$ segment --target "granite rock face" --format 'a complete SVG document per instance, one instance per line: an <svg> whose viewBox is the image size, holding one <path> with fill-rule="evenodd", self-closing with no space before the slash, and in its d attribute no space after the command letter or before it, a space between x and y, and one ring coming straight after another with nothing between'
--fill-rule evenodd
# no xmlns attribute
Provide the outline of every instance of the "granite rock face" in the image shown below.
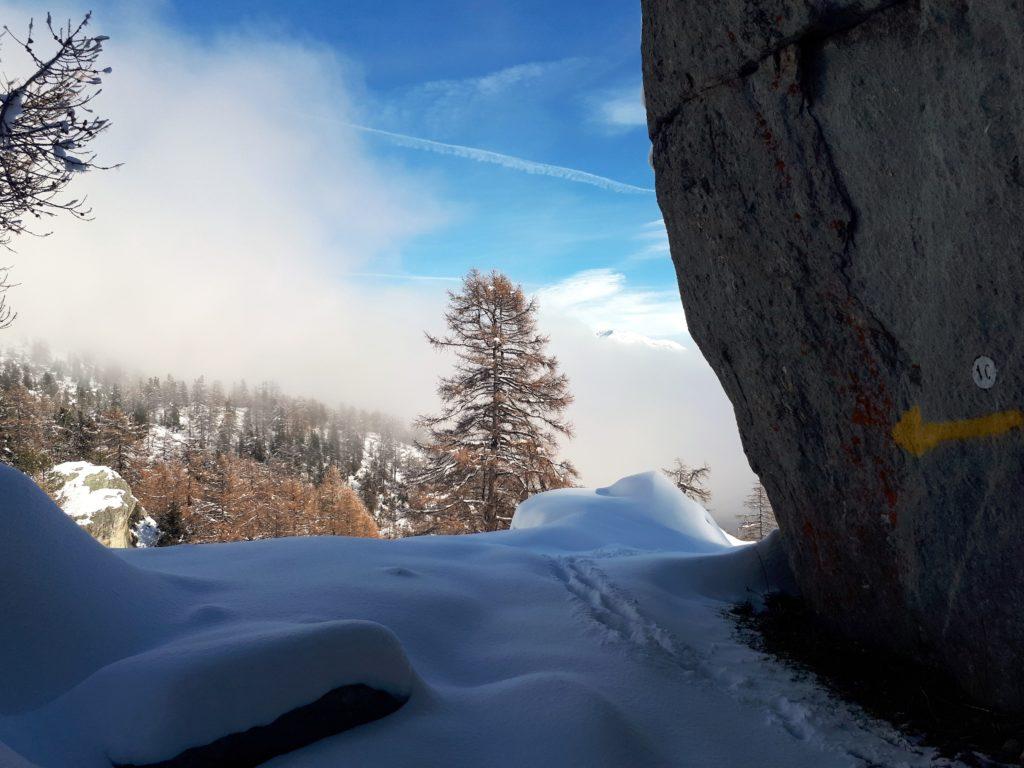
<svg viewBox="0 0 1024 768"><path fill-rule="evenodd" d="M825 2L821 0L643 0L644 82L658 191L691 334L713 366L732 402L747 455L770 494L801 589L817 611L846 632L939 663L980 700L1011 709L1024 709L1024 200L1024 10L1022 2Z"/></svg>

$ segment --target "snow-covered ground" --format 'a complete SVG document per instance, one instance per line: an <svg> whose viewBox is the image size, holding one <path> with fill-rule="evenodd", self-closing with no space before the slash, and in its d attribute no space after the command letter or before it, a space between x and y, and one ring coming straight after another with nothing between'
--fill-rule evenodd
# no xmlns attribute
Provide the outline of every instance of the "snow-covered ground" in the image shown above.
<svg viewBox="0 0 1024 768"><path fill-rule="evenodd" d="M260 724L348 682L362 682L410 699L397 713L273 760L271 766L716 766L720 767L943 766L929 750L912 748L899 734L833 699L816 685L743 645L723 612L730 604L788 584L777 540L738 547L704 511L658 474L637 475L596 491L573 489L541 495L520 506L511 531L469 536L385 540L313 538L121 551L106 550L90 539L23 476L0 468L0 584L0 765L107 767L113 762L154 762L226 734Z"/></svg>

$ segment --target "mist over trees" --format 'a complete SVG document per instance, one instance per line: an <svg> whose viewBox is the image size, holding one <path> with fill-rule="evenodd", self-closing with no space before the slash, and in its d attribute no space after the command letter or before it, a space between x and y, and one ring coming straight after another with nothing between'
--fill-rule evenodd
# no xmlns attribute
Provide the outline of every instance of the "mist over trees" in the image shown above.
<svg viewBox="0 0 1024 768"><path fill-rule="evenodd" d="M429 434L421 445L426 463L417 476L423 507L442 531L489 531L507 527L518 504L532 494L573 484L577 474L572 464L557 457L559 437L572 437L572 427L562 416L572 401L567 378L559 370L557 359L546 352L548 338L537 331L535 300L527 299L521 288L497 271L485 275L473 269L464 279L461 290L449 292L449 306L445 316L448 335L427 337L434 349L453 352L456 360L454 373L442 379L437 390L443 405L439 414L422 416L417 423Z"/></svg>
<svg viewBox="0 0 1024 768"><path fill-rule="evenodd" d="M288 397L270 382L251 387L243 381L227 386L200 377L189 382L173 377L131 377L115 368L105 369L85 359L53 360L41 345L30 355L6 351L0 363L0 460L36 477L60 462L85 460L111 467L124 477L161 530L163 544L254 539L291 535L334 534L396 536L410 532L412 524L406 482L416 460L410 429L391 417L342 406L333 409L313 399Z"/></svg>

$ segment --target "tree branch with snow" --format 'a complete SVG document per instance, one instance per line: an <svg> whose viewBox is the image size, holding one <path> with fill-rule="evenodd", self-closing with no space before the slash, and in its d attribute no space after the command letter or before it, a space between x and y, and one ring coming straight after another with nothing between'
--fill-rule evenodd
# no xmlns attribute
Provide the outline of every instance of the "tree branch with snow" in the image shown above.
<svg viewBox="0 0 1024 768"><path fill-rule="evenodd" d="M99 61L106 36L89 34L90 12L77 25L69 21L56 27L49 13L46 19L44 43L49 50L43 52L34 38L35 24L30 21L26 35L22 38L5 25L0 39L10 40L23 55L24 62L15 62L15 66L28 64L28 74L20 78L4 77L0 91L0 244L8 247L13 236L23 234L47 235L32 228L33 223L63 213L87 220L92 214L85 197L69 198L63 192L76 174L101 167L89 147L96 137L110 126L108 119L95 115L91 104L101 91L102 75L109 73L110 68L100 69Z"/></svg>

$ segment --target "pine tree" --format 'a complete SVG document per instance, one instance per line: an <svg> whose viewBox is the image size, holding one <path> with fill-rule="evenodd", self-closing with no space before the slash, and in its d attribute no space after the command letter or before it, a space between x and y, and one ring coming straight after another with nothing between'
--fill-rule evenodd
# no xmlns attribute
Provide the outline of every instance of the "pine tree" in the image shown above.
<svg viewBox="0 0 1024 768"><path fill-rule="evenodd" d="M180 428L181 424L180 413L179 407L176 403L172 402L164 412L162 420L162 426L175 430Z"/></svg>
<svg viewBox="0 0 1024 768"><path fill-rule="evenodd" d="M209 406L208 393L204 377L200 376L194 381L191 396L188 427L190 437L195 439L199 448L205 450L208 444L211 430L211 410Z"/></svg>
<svg viewBox="0 0 1024 768"><path fill-rule="evenodd" d="M764 487L760 482L756 482L745 500L744 505L749 513L739 517L739 527L740 537L749 540L760 541L778 527L771 505Z"/></svg>
<svg viewBox="0 0 1024 768"><path fill-rule="evenodd" d="M710 491L706 488L705 484L710 473L710 469L706 464L700 467L690 467L680 459L676 458L674 467L661 470L673 481L677 488L692 499L702 504L707 505L711 497Z"/></svg>
<svg viewBox="0 0 1024 768"><path fill-rule="evenodd" d="M235 437L236 422L237 420L235 408L229 401L224 406L222 417L218 429L215 448L217 454L220 456L231 453Z"/></svg>
<svg viewBox="0 0 1024 768"><path fill-rule="evenodd" d="M495 530L507 526L517 504L535 492L569 485L577 475L572 465L556 458L558 437L572 437L572 428L561 416L572 401L565 375L559 372L556 358L545 353L548 339L536 330L537 305L506 277L497 271L485 276L474 270L467 275L459 292L449 292L449 306L445 319L450 334L443 337L427 336L434 349L454 351L458 360L454 374L441 380L438 392L443 404L440 415L420 417L418 424L430 437L422 447L428 459L418 478L424 489L429 513L449 519L463 530Z"/></svg>

